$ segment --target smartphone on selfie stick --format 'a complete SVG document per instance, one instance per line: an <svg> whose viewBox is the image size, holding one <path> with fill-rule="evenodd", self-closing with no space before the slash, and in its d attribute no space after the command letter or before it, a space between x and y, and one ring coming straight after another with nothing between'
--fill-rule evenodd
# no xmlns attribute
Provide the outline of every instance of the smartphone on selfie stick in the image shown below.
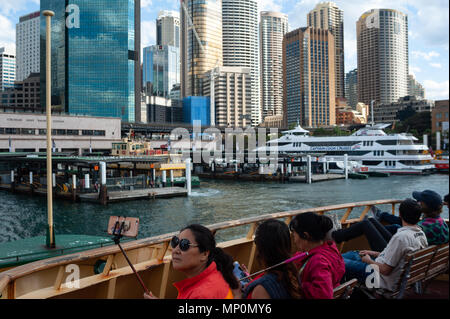
<svg viewBox="0 0 450 319"><path fill-rule="evenodd" d="M117 216L111 216L109 220L108 227L108 234L113 235L114 242L118 245L126 260L132 269L144 291L147 295L152 295L146 287L141 278L130 261L128 257L120 244L120 240L123 236L128 237L136 237L138 232L139 220L138 218L133 218Z"/></svg>

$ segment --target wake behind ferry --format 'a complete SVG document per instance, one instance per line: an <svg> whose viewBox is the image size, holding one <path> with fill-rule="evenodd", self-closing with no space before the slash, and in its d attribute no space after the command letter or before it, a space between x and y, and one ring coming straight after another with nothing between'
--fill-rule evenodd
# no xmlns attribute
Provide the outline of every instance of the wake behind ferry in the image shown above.
<svg viewBox="0 0 450 319"><path fill-rule="evenodd" d="M391 124L377 124L375 125L368 125L349 136L336 136L318 137L310 136L310 132L304 129L299 125L292 130L282 132L283 134L280 138L268 141L266 145L258 148L258 151L278 151L279 154L292 154L299 153L308 155L320 152L325 153L325 159L328 161L343 161L346 153L348 156L348 160L358 162L361 166L366 167L369 172L378 172L394 174L426 174L432 171L435 165L431 164L432 156L429 154L425 154L428 150L427 146L421 144L417 144L418 139L412 135L404 133L398 134L386 134L383 130Z"/></svg>

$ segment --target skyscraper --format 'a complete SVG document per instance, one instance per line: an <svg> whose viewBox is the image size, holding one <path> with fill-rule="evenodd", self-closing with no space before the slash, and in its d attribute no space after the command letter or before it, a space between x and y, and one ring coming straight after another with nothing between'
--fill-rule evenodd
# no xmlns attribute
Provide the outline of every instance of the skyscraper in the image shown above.
<svg viewBox="0 0 450 319"><path fill-rule="evenodd" d="M346 72L345 83L345 88L346 92L345 95L347 99L348 103L348 105L354 109L356 109L357 103L359 102L358 99L358 81L357 79L358 71L359 70L355 69L347 73Z"/></svg>
<svg viewBox="0 0 450 319"><path fill-rule="evenodd" d="M316 6L307 16L308 26L316 28L326 29L331 31L335 40L335 81L336 89L335 87L336 97L344 97L345 93L344 74L345 70L344 65L344 26L343 17L344 19L343 11L339 9L334 2L323 2L316 5Z"/></svg>
<svg viewBox="0 0 450 319"><path fill-rule="evenodd" d="M223 66L222 19L222 0L205 0L201 1L193 0L181 0L181 68L181 97L196 96L202 95L202 81L207 79L202 78L205 73L218 66Z"/></svg>
<svg viewBox="0 0 450 319"><path fill-rule="evenodd" d="M214 72L217 76L215 83L215 125L222 127L246 127L248 123L244 116L249 113L248 110L251 105L251 72L250 68L234 67L219 67L214 70ZM203 91L206 96L210 96L210 83L208 80L204 85Z"/></svg>
<svg viewBox="0 0 450 319"><path fill-rule="evenodd" d="M163 97L168 99L175 84L180 84L180 53L178 47L166 45L154 45L143 49L143 79L144 91L149 95Z"/></svg>
<svg viewBox="0 0 450 319"><path fill-rule="evenodd" d="M157 45L165 45L174 46L178 48L180 47L180 16L178 12L174 11L168 11L164 10L159 13L156 24L156 29Z"/></svg>
<svg viewBox="0 0 450 319"><path fill-rule="evenodd" d="M408 16L396 10L388 9L374 9L364 13L357 22L357 46L358 68L358 101L369 105L373 99L376 104L387 104L398 101L399 98L408 95L408 82L407 77L409 73L408 56Z"/></svg>
<svg viewBox="0 0 450 319"><path fill-rule="evenodd" d="M19 18L19 22L16 26L16 81L22 81L28 77L32 73L40 73L40 12L38 11Z"/></svg>
<svg viewBox="0 0 450 319"><path fill-rule="evenodd" d="M223 65L227 67L243 67L250 68L251 72L251 102L247 107L251 116L251 125L256 126L261 123L260 84L259 56L258 43L258 5L257 1L251 0L222 0L223 38Z"/></svg>
<svg viewBox="0 0 450 319"><path fill-rule="evenodd" d="M51 0L41 0L41 11L48 10L54 11L55 15L52 19L52 106L60 106L66 113L110 117L119 117L126 122L140 121L141 96L140 55L140 0L73 0L69 1ZM45 50L45 19L41 17L41 90L45 93ZM46 101L42 98L41 103Z"/></svg>
<svg viewBox="0 0 450 319"><path fill-rule="evenodd" d="M262 111L263 121L265 116L279 115L283 115L283 36L288 32L288 15L276 12L261 11L260 30L261 71L262 107Z"/></svg>
<svg viewBox="0 0 450 319"><path fill-rule="evenodd" d="M335 124L335 107L336 103L335 90L334 54L335 52L333 35L330 30L307 27L297 29L285 35L283 45L283 53L285 57L283 67L284 85L284 106L285 126L290 126L299 122L301 126L310 127L330 126Z"/></svg>
<svg viewBox="0 0 450 319"><path fill-rule="evenodd" d="M0 48L0 91L4 91L5 89L14 88L14 82L16 78L15 73L16 75L16 58L13 52L9 52L4 48Z"/></svg>

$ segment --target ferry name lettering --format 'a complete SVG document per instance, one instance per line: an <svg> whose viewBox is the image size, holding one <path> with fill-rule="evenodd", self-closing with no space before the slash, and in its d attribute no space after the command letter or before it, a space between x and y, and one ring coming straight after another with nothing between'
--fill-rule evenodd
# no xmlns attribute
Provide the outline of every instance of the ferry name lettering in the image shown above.
<svg viewBox="0 0 450 319"><path fill-rule="evenodd" d="M349 146L315 146L310 148L312 149L310 150L315 151L350 151L351 149L351 147Z"/></svg>

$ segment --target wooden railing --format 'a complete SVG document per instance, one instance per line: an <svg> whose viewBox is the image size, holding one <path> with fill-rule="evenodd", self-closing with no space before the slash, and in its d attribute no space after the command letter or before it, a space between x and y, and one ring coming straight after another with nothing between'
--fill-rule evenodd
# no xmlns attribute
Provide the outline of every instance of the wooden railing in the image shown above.
<svg viewBox="0 0 450 319"><path fill-rule="evenodd" d="M31 298L142 298L142 291L131 269L117 246L109 246L63 256L42 260L16 267L0 274L0 291L2 299ZM253 239L258 224L268 219L283 219L286 223L290 222L295 215L311 211L320 214L335 212L341 217L341 224L345 227L364 218L373 205L391 205L393 214L400 200L389 199L327 206L275 213L223 222L207 226L214 234L227 229L245 226L249 227L246 235L239 238L219 243L219 245L236 260L246 264L249 271L259 270L259 266L255 257L256 251ZM172 283L183 278L181 273L175 272L171 266L171 255L170 240L177 232L152 237L121 244L124 250L150 290L156 295L162 298L172 298L177 295ZM100 260L104 262L103 273L95 274L93 270L94 264ZM79 281L70 281L73 269L74 264L79 270ZM348 219L355 208L364 208L357 218ZM341 251L345 246L340 245ZM349 244L352 249L354 244ZM74 282L78 287L73 287Z"/></svg>

